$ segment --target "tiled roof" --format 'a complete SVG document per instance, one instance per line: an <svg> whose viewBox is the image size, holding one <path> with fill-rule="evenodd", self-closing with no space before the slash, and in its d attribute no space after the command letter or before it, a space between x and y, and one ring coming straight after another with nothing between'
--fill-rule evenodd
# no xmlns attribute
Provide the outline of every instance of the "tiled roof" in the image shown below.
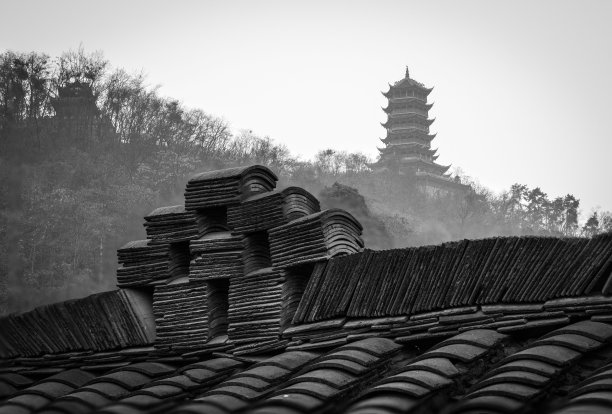
<svg viewBox="0 0 612 414"><path fill-rule="evenodd" d="M462 333L428 347L403 346L387 338L369 338L343 345L322 353L285 351L256 362L225 357L210 356L191 363L136 362L101 374L82 369L68 370L36 382L24 375L0 374L0 383L13 383L17 391L5 396L0 413L91 413L135 413L158 412L187 413L237 413L336 412L357 413L438 412L443 409L450 413L515 412L578 412L588 406L605 413L612 403L609 387L612 351L612 325L589 321L574 323L545 334L526 339L502 334L492 330L478 329Z"/></svg>
<svg viewBox="0 0 612 414"><path fill-rule="evenodd" d="M513 237L457 241L434 246L382 251L363 250L362 226L350 213L336 209L320 211L319 203L308 191L293 187L275 192L276 175L264 167L255 166L200 174L188 182L185 205L157 209L145 218L148 239L130 242L118 250L117 290L44 307L0 320L0 413L272 413L365 413L604 412L612 408L612 234L583 238Z"/></svg>

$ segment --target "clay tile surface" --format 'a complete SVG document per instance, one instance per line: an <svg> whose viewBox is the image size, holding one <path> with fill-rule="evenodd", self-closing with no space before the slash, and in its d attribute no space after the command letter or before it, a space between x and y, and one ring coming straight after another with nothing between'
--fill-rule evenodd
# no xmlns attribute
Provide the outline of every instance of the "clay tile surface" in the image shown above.
<svg viewBox="0 0 612 414"><path fill-rule="evenodd" d="M581 356L581 353L572 349L563 346L551 345L538 345L518 352L508 358L508 361L523 359L529 359L546 362L558 366L565 365L570 363Z"/></svg>
<svg viewBox="0 0 612 414"><path fill-rule="evenodd" d="M547 344L565 347L583 353L599 348L602 344L602 342L587 336L576 334L566 333L564 334L559 334L541 339L536 342L539 344Z"/></svg>
<svg viewBox="0 0 612 414"><path fill-rule="evenodd" d="M420 358L433 357L438 357L447 358L453 360L458 360L464 362L469 362L483 355L487 352L487 348L485 348L465 343L454 343L456 344L444 345L428 352Z"/></svg>
<svg viewBox="0 0 612 414"><path fill-rule="evenodd" d="M433 357L429 357L415 362L408 365L403 368L404 372L408 371L419 370L429 371L450 378L454 377L460 374L459 370L451 363L449 359L445 358Z"/></svg>

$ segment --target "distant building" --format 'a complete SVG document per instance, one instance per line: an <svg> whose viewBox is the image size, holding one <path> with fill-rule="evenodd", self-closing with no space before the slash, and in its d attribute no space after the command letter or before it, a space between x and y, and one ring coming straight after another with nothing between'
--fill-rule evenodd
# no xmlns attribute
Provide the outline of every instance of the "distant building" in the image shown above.
<svg viewBox="0 0 612 414"><path fill-rule="evenodd" d="M96 103L96 96L89 85L78 82L75 82L59 88L57 96L50 101L55 111L54 122L54 129L59 138L65 140L72 142L84 143L94 141L100 141L104 136L115 135L115 131L109 119L102 114Z"/></svg>
<svg viewBox="0 0 612 414"><path fill-rule="evenodd" d="M380 140L386 145L382 148L378 148L380 153L379 160L371 166L375 170L382 171L386 170L390 172L413 177L421 188L431 194L443 194L451 192L466 192L470 187L461 183L457 176L454 180L447 172L450 167L436 163L437 156L437 149L431 149L431 141L435 138L435 134L430 134L430 127L434 120L428 118L428 112L433 104L427 103L427 97L434 88L427 88L421 83L410 78L408 68L406 68L405 78L389 86L389 91L382 94L388 99L388 105L383 109L388 116L387 121L381 125L387 129L387 136Z"/></svg>

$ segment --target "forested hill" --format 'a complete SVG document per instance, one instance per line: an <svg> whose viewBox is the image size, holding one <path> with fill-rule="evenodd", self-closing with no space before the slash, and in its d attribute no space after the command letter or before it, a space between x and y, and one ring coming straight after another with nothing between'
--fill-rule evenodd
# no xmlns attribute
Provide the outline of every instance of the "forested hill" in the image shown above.
<svg viewBox="0 0 612 414"><path fill-rule="evenodd" d="M3 52L0 61L0 314L113 288L117 248L128 241L145 238L142 217L159 205L181 204L185 182L192 172L256 163L267 165L287 180L279 186L298 185L327 200L350 210L366 225L365 238L370 248L384 248L426 244L456 239L520 234L589 235L612 229L610 213L595 214L579 224L579 201L570 195L550 199L541 189L517 184L499 195L473 183L470 194L433 199L421 193L408 178L374 173L367 166L370 161L362 154L349 154L328 149L320 151L313 161L302 161L284 146L248 132L232 133L226 120L198 109L188 109L177 100L160 96L158 89L147 87L145 77L111 68L101 55L77 50L53 59L40 53Z"/></svg>

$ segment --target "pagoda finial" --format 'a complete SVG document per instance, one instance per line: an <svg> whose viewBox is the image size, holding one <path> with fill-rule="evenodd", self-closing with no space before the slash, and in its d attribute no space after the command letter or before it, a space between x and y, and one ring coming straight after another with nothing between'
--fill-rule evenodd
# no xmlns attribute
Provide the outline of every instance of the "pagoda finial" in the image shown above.
<svg viewBox="0 0 612 414"><path fill-rule="evenodd" d="M410 78L409 73L409 68L410 67L406 66L405 78Z"/></svg>

